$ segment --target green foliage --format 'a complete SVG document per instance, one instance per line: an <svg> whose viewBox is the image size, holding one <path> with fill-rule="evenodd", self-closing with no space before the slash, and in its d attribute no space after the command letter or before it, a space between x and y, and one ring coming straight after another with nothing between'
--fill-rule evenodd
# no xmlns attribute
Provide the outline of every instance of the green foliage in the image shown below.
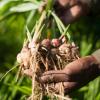
<svg viewBox="0 0 100 100"><path fill-rule="evenodd" d="M1 0L0 3L0 77L1 77L9 70L13 67L15 66L16 58L16 56L21 49L24 39L26 36L26 26L28 27L30 31L34 31L33 27L40 16L40 15L37 11L37 9L41 6L42 2L41 0ZM85 17L87 18L82 19L78 22L70 26L69 31L74 41L78 44L80 48L80 52L82 56L88 55L90 54L97 49L100 48L100 31L99 26L100 28L100 21L99 17L91 18ZM31 95L31 81L29 78L21 76L18 81L19 82L15 82L16 78L16 74L18 70L17 68L16 68L8 74L7 75L1 82L0 80L0 100L26 100L24 99ZM74 100L100 100L100 78L97 78L84 87L72 93L71 95L73 99ZM52 36L54 37L57 30L55 31L52 26L52 30L48 29L49 32L53 33ZM65 31L68 29L64 30L63 29L63 25L61 26L58 24L58 28L59 26L61 31ZM46 8L47 10L51 8L51 7L50 3L49 6ZM56 19L59 24L60 22L61 23L57 18ZM48 32L44 30L43 32L46 33ZM51 2L51 0L48 1Z"/></svg>

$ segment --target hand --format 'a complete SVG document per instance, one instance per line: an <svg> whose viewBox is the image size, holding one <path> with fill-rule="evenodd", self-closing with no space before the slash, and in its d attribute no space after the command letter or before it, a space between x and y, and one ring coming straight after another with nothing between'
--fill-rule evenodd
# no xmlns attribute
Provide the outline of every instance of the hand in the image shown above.
<svg viewBox="0 0 100 100"><path fill-rule="evenodd" d="M53 71L49 71L44 73L43 74L40 79L41 79L41 80L44 84L47 83L56 83L55 88L55 90L58 90L59 88L59 83L62 82L63 82L64 87L65 91L65 93L68 93L74 91L74 90L79 88L85 85L89 82L94 79L98 76L100 75L100 65L97 60L98 60L99 56L96 60L95 58L95 56L96 58L98 53L95 54L92 55L94 56L90 56L82 58L81 58L69 64L62 70ZM26 69L25 71L24 69L24 74L29 76L32 77L32 70L30 69Z"/></svg>
<svg viewBox="0 0 100 100"><path fill-rule="evenodd" d="M58 15L64 23L65 24L69 24L77 20L82 16L87 14L89 10L89 6L88 3L89 5L89 0L86 1L82 0L56 0L55 7L54 5L55 9L55 10Z"/></svg>
<svg viewBox="0 0 100 100"><path fill-rule="evenodd" d="M58 84L61 82L63 82L65 91L65 93L73 92L72 91L81 87L85 85L89 82L94 79L98 76L100 75L100 68L97 66L99 66L96 60L93 56L87 56L89 57L80 58L80 59L73 62L69 64L62 70L54 71L50 71L46 72L42 75L41 79L43 83L51 83L49 82L53 83L51 82L57 83L55 87L57 89L59 89Z"/></svg>

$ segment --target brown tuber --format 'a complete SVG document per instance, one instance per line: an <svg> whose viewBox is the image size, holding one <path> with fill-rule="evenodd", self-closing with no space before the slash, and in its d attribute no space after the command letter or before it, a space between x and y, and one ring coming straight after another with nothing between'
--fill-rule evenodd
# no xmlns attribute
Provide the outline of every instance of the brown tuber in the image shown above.
<svg viewBox="0 0 100 100"><path fill-rule="evenodd" d="M61 44L60 40L58 39L52 39L51 43L53 47L59 47Z"/></svg>
<svg viewBox="0 0 100 100"><path fill-rule="evenodd" d="M30 49L29 51L28 47L23 47L21 51L17 56L17 61L18 63L23 64L25 69L29 67L29 65L31 54Z"/></svg>
<svg viewBox="0 0 100 100"><path fill-rule="evenodd" d="M63 36L58 39L56 38L51 40L49 39L44 39L40 42L36 43L37 42L32 41L26 46L23 47L21 51L17 56L17 60L20 64L20 66L23 65L22 67L22 71L21 72L28 76L32 77L32 95L34 99L32 100L40 100L38 96L42 95L42 98L45 94L49 94L47 95L51 97L55 96L52 94L57 92L54 90L55 84L52 85L52 89L50 84L42 84L40 79L41 73L42 75L45 71L56 70L63 69L66 65L67 64L79 58L79 55L77 46L73 43L69 43L66 38L67 37ZM59 86L59 89L58 94L62 95L63 92L64 94L62 87L63 87L62 82Z"/></svg>
<svg viewBox="0 0 100 100"><path fill-rule="evenodd" d="M51 48L51 40L49 39L44 39L41 43L41 45L49 49Z"/></svg>

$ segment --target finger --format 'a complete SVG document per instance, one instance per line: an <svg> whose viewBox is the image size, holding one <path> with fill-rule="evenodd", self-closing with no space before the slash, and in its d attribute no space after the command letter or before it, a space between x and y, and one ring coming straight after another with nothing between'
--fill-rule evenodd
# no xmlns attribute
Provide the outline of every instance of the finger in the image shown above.
<svg viewBox="0 0 100 100"><path fill-rule="evenodd" d="M75 0L57 0L62 7L68 7L69 6L70 7L74 5L79 4L79 1Z"/></svg>
<svg viewBox="0 0 100 100"><path fill-rule="evenodd" d="M61 18L61 19L64 23L65 24L69 24L75 21L81 17L82 16L86 14L87 14L86 8L85 10L83 6L84 5L78 4L74 6L73 6L67 10L61 15L60 14Z"/></svg>
<svg viewBox="0 0 100 100"><path fill-rule="evenodd" d="M41 80L43 83L50 83L54 82L55 83L69 81L70 79L70 77L68 73L69 73L67 69L66 73L63 72L63 70L58 70L60 71L50 71L46 72L42 75Z"/></svg>
<svg viewBox="0 0 100 100"><path fill-rule="evenodd" d="M68 5L69 5L70 1L71 0L58 0L59 4L64 7Z"/></svg>
<svg viewBox="0 0 100 100"><path fill-rule="evenodd" d="M62 82L64 83L59 83L55 84L55 89L57 94L59 90L60 92L60 86L63 85L65 94L69 94L69 93L74 91L79 88L79 86L78 82Z"/></svg>
<svg viewBox="0 0 100 100"><path fill-rule="evenodd" d="M65 94L68 94L74 91L79 88L79 84L76 82L64 82L63 85L64 83L64 88Z"/></svg>

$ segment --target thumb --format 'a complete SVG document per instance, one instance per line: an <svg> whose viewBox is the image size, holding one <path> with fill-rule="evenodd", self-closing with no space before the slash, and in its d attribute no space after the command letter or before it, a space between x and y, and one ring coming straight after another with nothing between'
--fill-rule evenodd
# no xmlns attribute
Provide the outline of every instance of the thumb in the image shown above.
<svg viewBox="0 0 100 100"><path fill-rule="evenodd" d="M61 70L53 71L55 70L51 71L48 71L44 73L43 74L41 77L41 81L44 83L52 83L52 82L56 83L61 82L65 82L69 80L69 76L66 70L66 73L63 72L63 70Z"/></svg>

